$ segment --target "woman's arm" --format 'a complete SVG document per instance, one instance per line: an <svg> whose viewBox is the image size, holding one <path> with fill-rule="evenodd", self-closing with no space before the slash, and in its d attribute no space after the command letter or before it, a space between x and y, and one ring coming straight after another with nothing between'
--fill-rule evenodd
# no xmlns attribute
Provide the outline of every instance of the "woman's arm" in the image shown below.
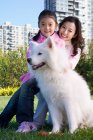
<svg viewBox="0 0 93 140"><path fill-rule="evenodd" d="M78 48L77 53L75 56L71 56L70 59L70 64L72 69L76 69L75 68L79 61L81 56L81 50L82 49Z"/></svg>

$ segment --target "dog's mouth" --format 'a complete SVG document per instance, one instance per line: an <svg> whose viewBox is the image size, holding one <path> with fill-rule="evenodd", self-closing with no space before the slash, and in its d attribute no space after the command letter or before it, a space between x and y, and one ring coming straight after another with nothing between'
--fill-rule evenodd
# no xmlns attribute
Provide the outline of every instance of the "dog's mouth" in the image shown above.
<svg viewBox="0 0 93 140"><path fill-rule="evenodd" d="M43 62L37 65L32 65L32 69L35 70L44 66L45 64L45 62Z"/></svg>

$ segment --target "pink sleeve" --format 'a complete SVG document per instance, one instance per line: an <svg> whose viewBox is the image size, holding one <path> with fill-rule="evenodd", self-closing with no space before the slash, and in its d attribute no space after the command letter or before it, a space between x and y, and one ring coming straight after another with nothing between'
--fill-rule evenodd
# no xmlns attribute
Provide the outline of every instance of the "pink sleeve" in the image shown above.
<svg viewBox="0 0 93 140"><path fill-rule="evenodd" d="M80 59L81 54L81 50L82 49L78 48L78 53L74 56L70 58L70 62L72 70L73 69L75 69L75 68L78 63Z"/></svg>
<svg viewBox="0 0 93 140"><path fill-rule="evenodd" d="M30 39L29 44L29 48L27 49L26 58L30 58L31 52L31 41L33 41L33 39Z"/></svg>
<svg viewBox="0 0 93 140"><path fill-rule="evenodd" d="M22 84L31 79L32 77L30 73L29 72L24 74L20 77L20 80Z"/></svg>
<svg viewBox="0 0 93 140"><path fill-rule="evenodd" d="M26 58L30 58L31 52L31 47L29 47L26 54Z"/></svg>

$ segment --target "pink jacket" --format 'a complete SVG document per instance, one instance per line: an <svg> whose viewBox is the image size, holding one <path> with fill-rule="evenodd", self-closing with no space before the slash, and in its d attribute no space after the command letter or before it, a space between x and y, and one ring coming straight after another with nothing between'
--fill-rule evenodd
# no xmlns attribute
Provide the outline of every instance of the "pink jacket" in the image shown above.
<svg viewBox="0 0 93 140"><path fill-rule="evenodd" d="M79 48L77 49L77 53L74 57L73 54L73 46L65 46L67 50L68 54L68 56L71 68L74 69L75 69L75 68L79 61L81 56L81 49Z"/></svg>
<svg viewBox="0 0 93 140"><path fill-rule="evenodd" d="M77 55L73 56L73 46L68 46L66 47L68 54L69 59L71 66L71 67L73 70L76 66L80 58L81 54L81 49L78 48L78 52ZM26 82L26 81L31 79L31 78L34 76L30 74L32 73L28 72L27 73L22 75L20 78L20 79L22 83ZM61 41L61 45L60 44L60 39L56 32L50 37L54 38L52 39L59 43L59 45L58 46L63 46L61 47L65 46L65 42L63 40L63 45ZM45 37L41 34L40 35L40 36L38 40L36 41L39 43L45 42L43 41L47 38ZM26 58L29 58L31 53L31 44L30 47L28 49L26 56Z"/></svg>

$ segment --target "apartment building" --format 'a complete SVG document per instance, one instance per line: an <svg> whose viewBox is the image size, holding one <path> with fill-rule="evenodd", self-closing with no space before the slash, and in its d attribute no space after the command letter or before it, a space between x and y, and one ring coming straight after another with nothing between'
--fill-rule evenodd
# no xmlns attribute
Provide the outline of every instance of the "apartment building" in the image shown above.
<svg viewBox="0 0 93 140"><path fill-rule="evenodd" d="M31 38L38 32L38 28L32 28L31 24L25 24L24 27L24 44L27 45L29 44L29 38Z"/></svg>
<svg viewBox="0 0 93 140"><path fill-rule="evenodd" d="M93 0L44 0L44 8L47 9L51 10L55 12L57 17L58 23L60 23L60 22L64 17L69 16L75 16L79 18L82 24L82 29L83 35L87 44L89 42L92 40L93 40L93 31L92 33L93 29Z"/></svg>
<svg viewBox="0 0 93 140"><path fill-rule="evenodd" d="M0 47L4 49L2 50L15 50L19 48L19 47L23 47L28 46L28 38L29 40L28 36L30 32L31 36L30 37L34 36L38 31L38 28L31 28L33 27L29 24L23 25L25 26L21 26L11 25L13 24L9 22L5 22L4 25L1 26L0 31Z"/></svg>
<svg viewBox="0 0 93 140"><path fill-rule="evenodd" d="M0 29L0 49L3 49L3 30L1 26Z"/></svg>

